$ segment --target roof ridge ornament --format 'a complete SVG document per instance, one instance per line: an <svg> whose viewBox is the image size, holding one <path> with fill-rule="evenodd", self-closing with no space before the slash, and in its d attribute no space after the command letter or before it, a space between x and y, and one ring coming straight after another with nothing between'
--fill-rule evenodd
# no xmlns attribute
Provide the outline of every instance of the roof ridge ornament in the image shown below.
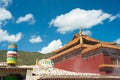
<svg viewBox="0 0 120 80"><path fill-rule="evenodd" d="M80 31L79 34L82 35L82 27L80 27Z"/></svg>
<svg viewBox="0 0 120 80"><path fill-rule="evenodd" d="M82 31L82 27L80 27L80 34L79 32L80 36L79 39L80 37L80 45L84 44L83 43Z"/></svg>

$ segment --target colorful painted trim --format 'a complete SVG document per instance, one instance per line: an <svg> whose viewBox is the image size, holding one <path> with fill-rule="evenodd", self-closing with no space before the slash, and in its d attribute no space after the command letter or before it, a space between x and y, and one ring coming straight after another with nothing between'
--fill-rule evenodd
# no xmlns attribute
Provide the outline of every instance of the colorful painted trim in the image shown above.
<svg viewBox="0 0 120 80"><path fill-rule="evenodd" d="M17 51L17 48L8 48L8 51Z"/></svg>
<svg viewBox="0 0 120 80"><path fill-rule="evenodd" d="M17 54L7 54L7 58L12 57L17 58Z"/></svg>
<svg viewBox="0 0 120 80"><path fill-rule="evenodd" d="M7 60L7 64L16 64L16 61L12 60L8 61Z"/></svg>
<svg viewBox="0 0 120 80"><path fill-rule="evenodd" d="M15 51L8 51L7 54L17 54L17 52Z"/></svg>
<svg viewBox="0 0 120 80"><path fill-rule="evenodd" d="M7 61L11 60L9 61L13 60L11 61L16 61L17 59L18 58L11 57L7 58Z"/></svg>

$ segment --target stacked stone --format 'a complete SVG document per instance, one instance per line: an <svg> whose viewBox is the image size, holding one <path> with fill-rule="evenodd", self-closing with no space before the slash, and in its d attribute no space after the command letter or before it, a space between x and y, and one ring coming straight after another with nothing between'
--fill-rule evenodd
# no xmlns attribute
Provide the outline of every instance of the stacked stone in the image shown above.
<svg viewBox="0 0 120 80"><path fill-rule="evenodd" d="M12 44L8 46L7 59L7 64L10 65L16 65L17 61L17 44L16 46L13 42Z"/></svg>

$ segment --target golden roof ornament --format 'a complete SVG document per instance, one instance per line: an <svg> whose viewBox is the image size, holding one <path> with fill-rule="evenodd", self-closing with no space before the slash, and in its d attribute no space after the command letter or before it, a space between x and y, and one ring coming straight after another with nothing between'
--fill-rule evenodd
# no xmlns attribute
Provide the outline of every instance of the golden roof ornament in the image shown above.
<svg viewBox="0 0 120 80"><path fill-rule="evenodd" d="M82 27L80 27L80 35L82 35Z"/></svg>
<svg viewBox="0 0 120 80"><path fill-rule="evenodd" d="M13 42L7 47L10 48L17 48L17 45L13 44L15 43Z"/></svg>
<svg viewBox="0 0 120 80"><path fill-rule="evenodd" d="M82 46L83 42L82 33L82 27L80 27L80 34L79 32L80 36L80 43Z"/></svg>

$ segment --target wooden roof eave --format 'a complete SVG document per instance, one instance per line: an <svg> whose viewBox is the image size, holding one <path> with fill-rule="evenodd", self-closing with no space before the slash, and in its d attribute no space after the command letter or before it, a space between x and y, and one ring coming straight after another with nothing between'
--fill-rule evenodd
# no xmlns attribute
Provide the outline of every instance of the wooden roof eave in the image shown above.
<svg viewBox="0 0 120 80"><path fill-rule="evenodd" d="M72 38L74 39L67 44L61 48L60 48L57 50L56 50L52 52L57 53L62 50L76 43L81 39L79 37L81 36L78 34L76 34L73 36L77 38ZM82 37L93 42L101 42L97 40L96 40L85 35L81 35L84 36Z"/></svg>
<svg viewBox="0 0 120 80"><path fill-rule="evenodd" d="M90 41L95 42L99 42L101 41L88 37L90 36L85 35L75 34L74 37L80 38L81 35L82 37L82 38L87 40Z"/></svg>
<svg viewBox="0 0 120 80"><path fill-rule="evenodd" d="M109 68L120 68L120 65L116 65L108 64L102 64L97 67L102 68L106 68L104 67Z"/></svg>
<svg viewBox="0 0 120 80"><path fill-rule="evenodd" d="M112 45L102 44L103 47L111 48L115 49L119 49L120 51L120 46Z"/></svg>
<svg viewBox="0 0 120 80"><path fill-rule="evenodd" d="M83 50L81 53L84 54L90 51L98 48L101 47L102 44L100 43L95 45L94 45Z"/></svg>
<svg viewBox="0 0 120 80"><path fill-rule="evenodd" d="M68 53L81 47L82 46L78 45L76 46L71 49L71 48L65 51L55 55L56 56L49 57L51 58L48 58L52 60L57 58Z"/></svg>
<svg viewBox="0 0 120 80"><path fill-rule="evenodd" d="M96 42L98 42L99 44L100 41L89 37L85 35L84 34L83 38L89 41Z"/></svg>
<svg viewBox="0 0 120 80"><path fill-rule="evenodd" d="M79 38L77 38L73 40L61 48L60 48L57 50L56 50L52 52L56 53L60 51L76 43L79 41Z"/></svg>
<svg viewBox="0 0 120 80"><path fill-rule="evenodd" d="M90 48L91 45L84 44L82 45L79 44L79 45L73 47L65 51L55 55L49 58L50 59L52 60L57 58L63 55L67 54L72 51L76 50L83 47L88 47L89 46Z"/></svg>
<svg viewBox="0 0 120 80"><path fill-rule="evenodd" d="M83 38L89 41L99 43L106 44L115 45L117 43L113 42L104 42L91 38L90 37L85 35L84 37L83 35Z"/></svg>
<svg viewBox="0 0 120 80"><path fill-rule="evenodd" d="M61 51L66 48L76 43L81 39L79 37L81 36L79 34L75 34L72 40L73 41L71 41L67 44L61 48L59 48L58 50L52 51L55 53L59 53L57 52ZM117 43L111 42L113 43L107 42L101 42L101 41L88 37L90 36L82 35L82 38L87 40L91 42L95 42L99 44L100 42L100 44L103 43L102 44L115 45Z"/></svg>
<svg viewBox="0 0 120 80"><path fill-rule="evenodd" d="M120 46L111 45L107 44L100 43L98 44L97 44L93 46L87 48L82 51L81 53L84 54L88 52L96 49L101 47L105 47L115 49L119 49L120 51Z"/></svg>
<svg viewBox="0 0 120 80"><path fill-rule="evenodd" d="M102 42L100 43L105 44L116 45L116 43L114 42Z"/></svg>

